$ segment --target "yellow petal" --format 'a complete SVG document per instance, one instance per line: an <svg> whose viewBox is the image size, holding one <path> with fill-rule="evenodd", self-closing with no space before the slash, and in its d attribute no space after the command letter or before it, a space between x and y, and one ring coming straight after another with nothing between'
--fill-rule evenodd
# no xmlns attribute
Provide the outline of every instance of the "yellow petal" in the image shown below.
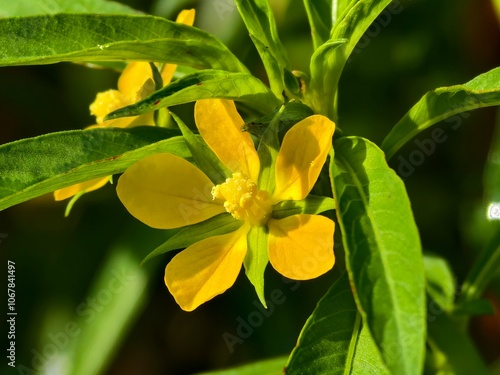
<svg viewBox="0 0 500 375"><path fill-rule="evenodd" d="M125 95L131 99L135 98L137 94L148 80L153 80L152 71L149 63L145 62L130 62L123 71L119 79L118 84L118 90ZM133 102L127 103L132 105ZM154 90L154 83L153 88Z"/></svg>
<svg viewBox="0 0 500 375"><path fill-rule="evenodd" d="M176 22L191 26L194 24L195 14L195 9L188 9L190 10L185 9L187 10L182 10L177 17Z"/></svg>
<svg viewBox="0 0 500 375"><path fill-rule="evenodd" d="M275 203L285 200L302 200L309 194L318 177L332 144L332 138L335 128L335 124L325 116L319 115L313 115L301 121L295 125L286 133L277 157L275 172L276 176L276 187L273 195L273 199Z"/></svg>
<svg viewBox="0 0 500 375"><path fill-rule="evenodd" d="M91 180L54 191L54 197L56 201L64 200L73 196L83 191L88 192L93 191L105 185L109 181L109 177L105 177L103 178L99 178Z"/></svg>
<svg viewBox="0 0 500 375"><path fill-rule="evenodd" d="M252 140L249 133L242 131L243 120L237 111L233 101L217 99L205 99L197 102L195 106L195 121L201 135L208 145L226 167L233 172L241 172L255 182L257 182L260 168L260 162Z"/></svg>
<svg viewBox="0 0 500 375"><path fill-rule="evenodd" d="M333 267L335 260L333 248L334 222L326 217L315 215L298 214L290 216L279 220L271 219L268 221L269 233L269 260L273 267L280 273L286 277L298 280L305 280L317 277L325 273Z"/></svg>
<svg viewBox="0 0 500 375"><path fill-rule="evenodd" d="M247 249L247 239L248 227L244 226L237 231L227 234L207 238L192 245L175 256L165 268L165 283L178 304L183 310L192 311L202 304L225 291L233 285L240 271Z"/></svg>
<svg viewBox="0 0 500 375"><path fill-rule="evenodd" d="M204 173L187 161L177 156L165 153L161 153L144 158L127 169L120 178L117 185L117 193L119 198L130 213L139 220L153 228L166 229L182 227L188 225L198 223L225 211L222 202L213 200L211 190L214 185Z"/></svg>

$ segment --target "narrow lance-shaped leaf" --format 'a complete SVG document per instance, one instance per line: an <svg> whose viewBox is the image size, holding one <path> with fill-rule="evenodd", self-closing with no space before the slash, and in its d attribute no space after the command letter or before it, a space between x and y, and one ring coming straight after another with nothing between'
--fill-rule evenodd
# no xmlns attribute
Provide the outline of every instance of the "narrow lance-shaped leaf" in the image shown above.
<svg viewBox="0 0 500 375"><path fill-rule="evenodd" d="M109 114L106 119L110 119L127 116L134 116L162 108L196 101L202 99L212 98L229 99L242 102L254 109L263 113L269 113L281 103L278 99L260 80L249 74L245 73L232 73L227 71L213 70L204 70L187 75L175 81L141 101L132 105L121 108Z"/></svg>
<svg viewBox="0 0 500 375"><path fill-rule="evenodd" d="M267 0L235 0L237 6L241 16L256 47L261 57L269 79L271 89L277 97L281 98L284 85L283 80L284 69L289 69L289 61L285 50L279 39L273 12Z"/></svg>
<svg viewBox="0 0 500 375"><path fill-rule="evenodd" d="M318 47L329 39L330 31L332 27L333 16L332 7L337 5L337 0L304 0L304 3L309 21L313 41L314 49L317 49Z"/></svg>
<svg viewBox="0 0 500 375"><path fill-rule="evenodd" d="M375 375L388 375L389 373L383 364L377 348L366 327L362 327L362 321L357 309L347 276L345 275L338 279L318 303L317 307L307 321L299 337L297 345L291 354L286 369L286 375L305 374L324 374L337 375L352 374Z"/></svg>
<svg viewBox="0 0 500 375"><path fill-rule="evenodd" d="M338 4L343 11L336 21L331 31L330 38L324 43L331 43L343 39L347 40L343 46L334 50L327 63L329 73L328 77L323 77L320 71L315 71L311 70L311 87L324 87L329 88L328 93L316 92L314 94L319 101L313 105L316 112L326 115L334 120L337 118L336 99L338 84L343 69L356 45L365 32L389 3L391 3L391 0L353 0L347 4L344 0Z"/></svg>
<svg viewBox="0 0 500 375"><path fill-rule="evenodd" d="M420 375L424 358L425 324L425 302L424 269L418 232L403 182L387 164L383 152L375 145L369 141L359 137L343 137L334 142L335 156L330 166L333 192L337 207L336 211L343 238L347 268L358 307L380 351L385 364L393 374Z"/></svg>
<svg viewBox="0 0 500 375"><path fill-rule="evenodd" d="M65 61L74 62L97 61L141 61L166 62L198 68L211 68L239 72L248 72L243 64L229 51L225 45L212 35L200 29L154 16L124 15L66 14L56 14L27 17L0 18L0 66L48 64Z"/></svg>
<svg viewBox="0 0 500 375"><path fill-rule="evenodd" d="M178 131L147 126L128 129L105 129L81 130L53 133L5 144L0 146L0 210L56 190L81 182L122 172L131 165L146 156L161 152L169 152L186 158L191 156L182 137L177 137Z"/></svg>
<svg viewBox="0 0 500 375"><path fill-rule="evenodd" d="M14 1L5 1L0 4L0 17L4 17L41 15L61 13L79 13L112 14L139 14L142 13L127 6L114 1L100 0L83 0L71 1L41 0L34 1L26 0L18 0Z"/></svg>
<svg viewBox="0 0 500 375"><path fill-rule="evenodd" d="M460 113L483 107L500 105L500 68L495 68L486 73L480 75L465 84L439 88L428 92L418 101L392 129L382 143L381 147L385 152L389 159L404 145L419 133L440 121L444 120Z"/></svg>
<svg viewBox="0 0 500 375"><path fill-rule="evenodd" d="M252 363L237 367L228 369L199 373L196 375L253 375L257 374L262 375L273 375L280 374L286 362L286 357L279 357L277 358L269 359Z"/></svg>
<svg viewBox="0 0 500 375"><path fill-rule="evenodd" d="M165 242L154 250L144 258L143 263L155 257L174 250L185 248L197 242L209 237L225 234L235 231L242 225L242 221L236 220L230 215L227 213L223 213L202 222L178 229L174 229L175 233Z"/></svg>

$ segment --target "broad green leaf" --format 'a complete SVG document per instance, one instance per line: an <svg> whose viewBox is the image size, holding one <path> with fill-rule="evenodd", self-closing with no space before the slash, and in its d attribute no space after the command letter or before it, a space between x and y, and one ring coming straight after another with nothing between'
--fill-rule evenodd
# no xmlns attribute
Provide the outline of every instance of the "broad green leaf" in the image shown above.
<svg viewBox="0 0 500 375"><path fill-rule="evenodd" d="M288 357L279 357L249 364L239 367L223 370L200 373L196 375L199 375L264 375L278 375L282 374L282 371Z"/></svg>
<svg viewBox="0 0 500 375"><path fill-rule="evenodd" d="M81 182L122 172L132 164L146 156L161 152L169 152L185 158L191 157L182 137L177 137L178 131L148 126L125 129L101 129L65 131L17 141L0 146L0 210L56 190Z"/></svg>
<svg viewBox="0 0 500 375"><path fill-rule="evenodd" d="M298 201L283 201L279 203L273 207L272 217L276 219L281 219L287 217L291 215L300 214L318 214L326 211L335 209L335 202L333 198L319 196L309 195L306 199Z"/></svg>
<svg viewBox="0 0 500 375"><path fill-rule="evenodd" d="M429 336L428 341L432 351L437 352L441 359L439 364L433 373L438 374L442 373L446 374L463 375L486 375L490 374L471 340L465 332L459 328L459 324L444 312L433 315L429 315L428 322L428 326Z"/></svg>
<svg viewBox="0 0 500 375"><path fill-rule="evenodd" d="M456 285L454 276L447 261L445 259L435 255L426 254L424 257L424 262L426 278L426 288L429 295L442 309L449 312L453 309L456 292Z"/></svg>
<svg viewBox="0 0 500 375"><path fill-rule="evenodd" d="M500 274L500 230L497 229L496 233L484 250L476 260L473 265L471 270L467 276L462 289L462 294L460 300L460 304L479 298L494 277Z"/></svg>
<svg viewBox="0 0 500 375"><path fill-rule="evenodd" d="M331 4L332 14L332 26L334 26L339 19L340 19L344 12L359 0L332 0L332 6Z"/></svg>
<svg viewBox="0 0 500 375"><path fill-rule="evenodd" d="M332 26L333 16L334 16L332 7L337 7L338 0L304 0L304 4L307 14L311 30L314 48L315 50L321 45L328 40Z"/></svg>
<svg viewBox="0 0 500 375"><path fill-rule="evenodd" d="M166 241L166 242L159 246L144 258L143 263L155 257L170 251L185 248L206 238L211 237L216 235L220 235L232 232L236 230L241 226L243 222L235 219L230 215L226 213L223 213L200 223L194 224L183 228L179 230L175 230L175 234Z"/></svg>
<svg viewBox="0 0 500 375"><path fill-rule="evenodd" d="M321 76L311 77L311 81L315 80L314 87L326 87L330 92L322 98L323 92L314 92L315 97L321 99L321 101L313 105L316 112L327 116L335 121L337 119L336 98L340 76L348 60L356 45L365 32L381 13L387 5L391 3L391 0L353 0L349 2L343 1L337 3L342 11L336 20L331 31L329 40L324 43L331 43L345 38L347 42L339 48L334 49L329 59L329 72L328 77L323 80L322 84L316 82L321 79Z"/></svg>
<svg viewBox="0 0 500 375"><path fill-rule="evenodd" d="M304 326L298 340L298 344L291 354L285 370L287 375L302 374L327 374L332 375L356 374L371 375L380 374L389 375L388 370L384 366L377 349L367 329L362 326L361 318L357 310L350 286L348 278L345 274L341 279L337 280L334 284L318 303L316 308Z"/></svg>
<svg viewBox="0 0 500 375"><path fill-rule="evenodd" d="M27 17L0 18L0 66L48 64L66 61L75 62L98 61L142 61L165 62L194 67L220 69L237 72L247 72L246 68L220 41L210 34L199 29L154 16L123 15L62 14Z"/></svg>
<svg viewBox="0 0 500 375"><path fill-rule="evenodd" d="M278 98L282 98L284 69L289 69L290 64L285 50L279 39L274 16L268 0L235 0L239 12L260 55L269 78L271 89Z"/></svg>
<svg viewBox="0 0 500 375"><path fill-rule="evenodd" d="M341 229L346 256L346 264L358 307L381 353L383 360L390 371L395 374L420 375L424 357L425 323L425 290L424 269L419 237L404 184L394 171L388 167L383 152L371 142L359 137L342 137L335 141L333 147L336 156L331 155L330 171L338 221Z"/></svg>
<svg viewBox="0 0 500 375"><path fill-rule="evenodd" d="M268 231L266 226L257 226L251 228L247 237L248 249L244 261L244 266L246 275L254 287L258 297L263 306L267 308L264 292L264 272L269 262L268 251Z"/></svg>
<svg viewBox="0 0 500 375"><path fill-rule="evenodd" d="M269 113L281 103L268 88L258 79L251 75L246 73L232 73L227 71L213 70L204 70L187 75L175 81L141 101L131 105L119 109L109 114L106 118L111 119L126 116L133 116L162 108L196 101L201 99L214 98L230 99L242 102L255 109L263 113Z"/></svg>
<svg viewBox="0 0 500 375"><path fill-rule="evenodd" d="M182 132L184 139L189 149L198 168L205 173L214 184L219 184L224 182L226 178L232 175L231 171L226 167L221 162L200 136L197 137L184 123L178 116L171 112L171 114Z"/></svg>
<svg viewBox="0 0 500 375"><path fill-rule="evenodd" d="M0 17L26 16L62 13L82 13L111 14L135 14L142 13L127 6L113 1L99 0L17 0L15 1L3 1L0 6Z"/></svg>
<svg viewBox="0 0 500 375"><path fill-rule="evenodd" d="M382 143L381 147L385 152L389 159L404 145L419 133L440 121L447 119L448 122L453 123L452 128L456 128L462 124L462 118L456 114L479 108L500 105L500 68L495 68L486 73L480 75L465 84L439 88L428 92L418 101L392 129Z"/></svg>

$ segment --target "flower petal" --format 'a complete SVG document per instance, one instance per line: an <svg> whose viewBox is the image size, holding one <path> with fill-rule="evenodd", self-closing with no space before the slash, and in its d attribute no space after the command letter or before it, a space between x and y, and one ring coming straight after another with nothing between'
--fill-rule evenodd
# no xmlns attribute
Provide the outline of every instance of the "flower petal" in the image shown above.
<svg viewBox="0 0 500 375"><path fill-rule="evenodd" d="M225 291L233 285L240 271L247 249L247 238L248 227L244 226L237 231L227 234L207 238L192 245L175 256L165 268L165 283L178 304L183 310L192 311L202 304Z"/></svg>
<svg viewBox="0 0 500 375"><path fill-rule="evenodd" d="M118 85L118 89L121 93L125 95L132 101L127 104L132 104L134 103L133 99L136 98L137 94L141 89L148 79L153 80L152 70L148 62L130 62L123 71L119 78Z"/></svg>
<svg viewBox="0 0 500 375"><path fill-rule="evenodd" d="M303 120L296 124L286 133L277 157L275 172L276 176L276 186L273 198L275 203L285 200L302 200L308 195L316 181L322 168L332 144L332 138L335 128L335 124L325 116L319 115L313 115Z"/></svg>
<svg viewBox="0 0 500 375"><path fill-rule="evenodd" d="M300 214L290 216L279 220L271 219L268 221L269 233L269 260L273 267L280 273L286 277L298 280L305 280L317 277L327 272L333 267L335 260L333 249L334 222L324 216Z"/></svg>
<svg viewBox="0 0 500 375"><path fill-rule="evenodd" d="M191 26L193 26L195 17L195 9L186 9L181 11L178 15L176 19L176 22Z"/></svg>
<svg viewBox="0 0 500 375"><path fill-rule="evenodd" d="M88 192L93 191L105 185L109 181L109 177L105 177L103 178L99 178L87 181L54 191L54 197L56 201L64 200L73 196L83 191Z"/></svg>
<svg viewBox="0 0 500 375"><path fill-rule="evenodd" d="M249 177L252 181L257 182L260 168L260 163L258 155L253 142L249 133L242 131L243 120L237 111L233 101L217 99L204 99L196 102L195 109L195 121L201 135L208 145L226 167L233 172L240 172Z"/></svg>
<svg viewBox="0 0 500 375"><path fill-rule="evenodd" d="M176 228L200 222L226 211L220 201L214 201L211 194L213 184L204 173L190 163L180 157L166 153L161 153L144 158L127 169L118 181L117 190L118 197L133 216L151 227L162 229Z"/></svg>

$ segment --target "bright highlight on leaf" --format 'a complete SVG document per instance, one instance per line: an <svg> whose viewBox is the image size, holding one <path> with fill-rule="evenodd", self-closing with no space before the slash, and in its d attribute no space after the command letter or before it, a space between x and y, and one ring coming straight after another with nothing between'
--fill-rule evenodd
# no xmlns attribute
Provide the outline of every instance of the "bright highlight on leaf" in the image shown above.
<svg viewBox="0 0 500 375"><path fill-rule="evenodd" d="M165 283L182 309L190 311L228 289L234 283L243 263L261 301L265 301L263 295L264 271L268 259L277 271L288 277L303 280L318 277L332 268L334 264L333 243L334 223L326 217L299 213L280 219L271 219L274 205L286 200L301 200L309 194L326 159L335 127L334 123L320 115L309 116L292 127L285 137L275 160L275 175L271 186L280 183L278 193L257 189L261 164L249 133L240 130L244 122L232 102L215 99L199 101L195 107L196 124L203 138L213 152L232 174L223 182L215 186L204 173L183 159L167 154L158 154L140 161L126 171L118 181L117 191L119 198L132 215L152 227L168 229L197 223L225 212L244 224L238 230L227 234L206 238L192 245L174 257L165 270ZM265 232L252 230L252 228L266 228ZM291 183L285 184L286 178L291 178ZM268 237L267 243L261 241Z"/></svg>

